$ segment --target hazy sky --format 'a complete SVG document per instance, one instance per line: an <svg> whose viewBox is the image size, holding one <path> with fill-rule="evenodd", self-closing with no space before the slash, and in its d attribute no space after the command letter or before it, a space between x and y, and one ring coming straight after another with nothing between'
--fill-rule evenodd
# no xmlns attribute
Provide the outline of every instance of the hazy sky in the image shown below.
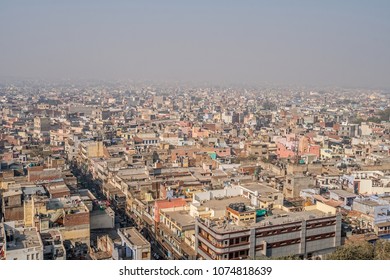
<svg viewBox="0 0 390 280"><path fill-rule="evenodd" d="M213 0L173 1L99 1L95 0L61 1L34 1L0 0L0 77L22 77L80 79L116 79L225 82L294 84L390 87L390 1L329 0L285 1L272 0L266 1L217 1Z"/></svg>

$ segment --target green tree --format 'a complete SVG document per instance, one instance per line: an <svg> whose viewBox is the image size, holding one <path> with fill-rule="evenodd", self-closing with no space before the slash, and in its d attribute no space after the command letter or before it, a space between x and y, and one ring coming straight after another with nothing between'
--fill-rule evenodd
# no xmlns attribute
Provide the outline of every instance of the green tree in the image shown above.
<svg viewBox="0 0 390 280"><path fill-rule="evenodd" d="M328 260L373 260L374 258L374 245L371 244L367 242L359 242L357 243L353 243L342 246L336 249L336 251L329 255L327 257Z"/></svg>
<svg viewBox="0 0 390 280"><path fill-rule="evenodd" d="M390 260L390 242L388 241L383 240L379 240L375 243L374 258L374 259L379 260Z"/></svg>

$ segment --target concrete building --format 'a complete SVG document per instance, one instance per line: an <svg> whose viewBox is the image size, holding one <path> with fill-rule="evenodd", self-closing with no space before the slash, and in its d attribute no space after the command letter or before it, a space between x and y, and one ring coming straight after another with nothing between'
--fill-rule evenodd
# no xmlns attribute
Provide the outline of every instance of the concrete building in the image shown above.
<svg viewBox="0 0 390 280"><path fill-rule="evenodd" d="M91 230L98 229L103 229L114 228L115 226L115 212L110 207L106 207L98 206L99 207L95 207L95 209L90 212L90 228Z"/></svg>
<svg viewBox="0 0 390 280"><path fill-rule="evenodd" d="M37 231L36 228L30 227L27 228L15 227L15 223L10 222L8 223L3 223L1 228L5 241L3 251L4 249L4 258L7 260L44 260L43 248L43 244L40 235Z"/></svg>
<svg viewBox="0 0 390 280"><path fill-rule="evenodd" d="M329 195L330 199L331 199L342 202L341 206L344 207L351 207L355 198L357 197L357 195L347 191L343 190L335 189L337 190L331 190L329 191Z"/></svg>
<svg viewBox="0 0 390 280"><path fill-rule="evenodd" d="M254 183L249 183L237 185L242 189L242 196L247 198L251 200L251 205L263 209L272 209L276 207L280 207L283 205L283 201L284 197L281 191L278 190L257 182L252 182Z"/></svg>
<svg viewBox="0 0 390 280"><path fill-rule="evenodd" d="M81 160L85 161L89 159L89 158L98 157L102 157L104 156L103 143L102 141L82 141L81 143L80 141L79 151L79 155Z"/></svg>
<svg viewBox="0 0 390 280"><path fill-rule="evenodd" d="M286 199L287 198L295 198L299 197L301 190L313 187L317 184L314 178L308 176L300 175L289 175L287 176L286 177L286 181L283 187L283 193Z"/></svg>
<svg viewBox="0 0 390 280"><path fill-rule="evenodd" d="M160 210L160 222L158 226L158 232L157 239L163 246L168 259L196 259L195 244L195 220L189 213L189 211L183 210L176 211L168 210Z"/></svg>
<svg viewBox="0 0 390 280"><path fill-rule="evenodd" d="M118 229L118 233L122 241L122 245L124 249L123 259L144 260L149 260L151 257L151 248L150 244L136 229L132 227L122 228Z"/></svg>
<svg viewBox="0 0 390 280"><path fill-rule="evenodd" d="M380 194L390 193L390 176L386 176L383 172L375 171L360 171L352 174L353 178L353 191L357 194L369 194L367 195L375 194L379 195Z"/></svg>
<svg viewBox="0 0 390 280"><path fill-rule="evenodd" d="M40 117L38 116L34 118L34 132L33 136L37 139L41 141L46 142L48 143L50 140L50 128L51 130L50 118L48 117Z"/></svg>
<svg viewBox="0 0 390 280"><path fill-rule="evenodd" d="M360 228L365 228L370 229L375 231L378 236L386 235L390 234L390 196L386 195L387 196L373 196L364 198L362 197L357 198L354 200L352 209L357 212L361 213L360 221Z"/></svg>
<svg viewBox="0 0 390 280"><path fill-rule="evenodd" d="M44 259L47 260L65 260L66 258L66 251L63 242L62 236L60 231L56 230L48 230L48 231L40 233L43 245L43 249Z"/></svg>
<svg viewBox="0 0 390 280"><path fill-rule="evenodd" d="M34 196L24 202L25 215L24 223L33 225L41 232L52 230L57 230L61 233L63 240L68 240L74 244L77 242L81 243L90 244L90 214L88 209L79 196L74 196L50 199L43 195L41 196Z"/></svg>
<svg viewBox="0 0 390 280"><path fill-rule="evenodd" d="M228 219L204 219L200 218L196 219L195 236L197 237L195 247L200 258L212 260L251 259L270 257L277 257L293 255L298 255L305 258L311 258L317 256L322 256L335 250L335 248L341 245L341 216L330 214L330 215L318 210L310 210L312 211L296 212L274 211L274 214L251 223L251 220L236 223L232 222Z"/></svg>
<svg viewBox="0 0 390 280"><path fill-rule="evenodd" d="M359 132L359 125L357 124L343 123L340 128L339 133L340 136L353 137L357 136Z"/></svg>

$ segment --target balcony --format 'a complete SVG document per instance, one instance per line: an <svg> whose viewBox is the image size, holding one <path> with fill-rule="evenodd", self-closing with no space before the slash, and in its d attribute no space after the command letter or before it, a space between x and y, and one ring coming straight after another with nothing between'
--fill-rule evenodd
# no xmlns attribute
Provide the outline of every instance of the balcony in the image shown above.
<svg viewBox="0 0 390 280"><path fill-rule="evenodd" d="M216 259L216 255L212 256L214 255L212 255L203 248L204 247L199 246L198 248L200 255L204 255L202 254L206 255L201 257L205 257L203 258L208 259L215 260Z"/></svg>
<svg viewBox="0 0 390 280"><path fill-rule="evenodd" d="M200 241L205 244L216 253L219 254L221 254L228 253L232 251L236 251L250 249L250 243L248 242L244 242L232 245L228 245L218 246L217 244L213 244L213 242L203 236L204 235L199 234L198 237L199 241Z"/></svg>

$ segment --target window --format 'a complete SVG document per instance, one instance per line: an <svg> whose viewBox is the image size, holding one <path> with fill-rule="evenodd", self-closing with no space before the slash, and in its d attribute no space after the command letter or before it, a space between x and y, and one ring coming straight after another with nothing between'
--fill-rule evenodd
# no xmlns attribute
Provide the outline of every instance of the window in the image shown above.
<svg viewBox="0 0 390 280"><path fill-rule="evenodd" d="M248 240L248 238L246 237L241 237L241 242L247 242Z"/></svg>
<svg viewBox="0 0 390 280"><path fill-rule="evenodd" d="M149 253L147 252L142 252L142 259L144 259L148 258Z"/></svg>

